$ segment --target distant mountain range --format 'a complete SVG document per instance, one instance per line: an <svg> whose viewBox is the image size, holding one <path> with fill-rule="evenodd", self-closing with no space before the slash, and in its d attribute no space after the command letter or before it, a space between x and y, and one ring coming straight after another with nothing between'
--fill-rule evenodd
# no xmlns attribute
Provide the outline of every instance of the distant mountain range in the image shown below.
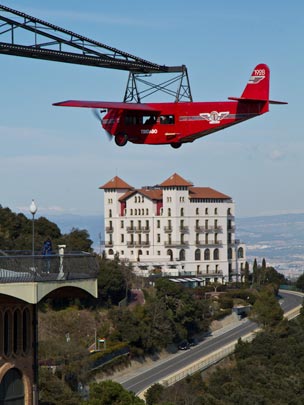
<svg viewBox="0 0 304 405"><path fill-rule="evenodd" d="M292 277L303 273L304 269L304 214L287 214L281 215L244 218L238 218L236 223L237 229L237 237L247 244L247 257L249 262L254 260L254 258L261 262L262 258L265 258L268 264L273 265L277 270L286 272Z"/></svg>
<svg viewBox="0 0 304 405"><path fill-rule="evenodd" d="M251 264L256 257L259 263L265 257L267 264L275 266L279 271L289 272L287 274L301 274L304 270L304 213L302 214L291 214L267 216L258 217L236 218L236 237L247 245L247 259ZM89 233L92 240L94 249L98 252L100 251L100 246L105 238L104 233L104 220L102 216L96 215L48 215L47 218L57 224L63 233L70 232L72 228L86 229Z"/></svg>

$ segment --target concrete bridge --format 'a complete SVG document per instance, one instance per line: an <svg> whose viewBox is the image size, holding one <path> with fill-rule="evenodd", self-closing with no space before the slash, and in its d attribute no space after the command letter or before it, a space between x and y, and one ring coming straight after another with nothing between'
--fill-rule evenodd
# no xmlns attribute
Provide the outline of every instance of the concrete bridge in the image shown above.
<svg viewBox="0 0 304 405"><path fill-rule="evenodd" d="M97 279L99 268L96 255L80 252L65 254L62 247L57 255L43 256L33 255L27 252L6 252L0 251L0 403L23 403L27 405L38 404L38 331L37 304L46 297L55 298L80 297L88 294L96 298L98 293L97 284Z"/></svg>

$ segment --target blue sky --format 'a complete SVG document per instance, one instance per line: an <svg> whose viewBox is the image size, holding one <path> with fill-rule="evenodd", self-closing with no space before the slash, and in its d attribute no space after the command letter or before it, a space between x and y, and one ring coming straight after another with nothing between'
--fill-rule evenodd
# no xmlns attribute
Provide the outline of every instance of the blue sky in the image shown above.
<svg viewBox="0 0 304 405"><path fill-rule="evenodd" d="M302 183L304 146L302 123L304 51L303 47L304 29L303 20L304 4L301 0L256 2L236 0L211 2L183 1L176 0L147 2L139 1L74 1L45 0L6 1L2 0L2 4L156 63L168 65L187 65L194 101L217 101L240 95L255 65L259 63L267 63L271 71L271 99L288 101L289 105L273 106L268 114L201 139L175 150L169 146L129 145L121 149L109 141L89 110L53 107L53 102L71 99L122 101L127 80L127 72L0 55L1 67L0 128L0 177L1 181L0 204L13 210L26 212L33 197L39 208L38 214L103 214L103 196L98 187L117 175L135 187L157 184L176 172L196 185L212 187L233 197L237 208L237 215L242 217L283 213L304 212L304 191Z"/></svg>

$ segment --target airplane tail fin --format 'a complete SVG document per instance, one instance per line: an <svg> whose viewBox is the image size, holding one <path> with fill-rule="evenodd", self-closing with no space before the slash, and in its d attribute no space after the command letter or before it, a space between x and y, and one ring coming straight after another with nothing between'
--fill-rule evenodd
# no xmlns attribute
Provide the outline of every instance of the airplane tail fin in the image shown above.
<svg viewBox="0 0 304 405"><path fill-rule="evenodd" d="M234 97L229 97L230 100L242 101L247 102L265 102L264 109L268 109L268 104L288 104L284 102L269 100L269 94L270 72L269 67L265 64L258 64L254 69L244 90L240 98Z"/></svg>
<svg viewBox="0 0 304 405"><path fill-rule="evenodd" d="M264 100L264 101L269 100L269 87L270 71L267 65L263 64L259 64L254 68L252 73L246 86L242 94L241 99Z"/></svg>

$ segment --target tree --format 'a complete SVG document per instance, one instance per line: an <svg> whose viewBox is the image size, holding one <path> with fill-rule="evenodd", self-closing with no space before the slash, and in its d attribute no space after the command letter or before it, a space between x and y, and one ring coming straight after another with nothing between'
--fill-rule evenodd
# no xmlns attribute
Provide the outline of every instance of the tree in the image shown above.
<svg viewBox="0 0 304 405"><path fill-rule="evenodd" d="M264 288L260 293L253 306L251 314L251 318L252 318L262 326L267 329L267 328L271 328L277 325L283 318L283 311L279 303L274 294L273 290L269 288Z"/></svg>
<svg viewBox="0 0 304 405"><path fill-rule="evenodd" d="M161 396L164 390L164 386L162 385L157 383L157 384L152 385L147 391L145 395L146 403L148 405L154 405L158 403L158 402L161 398Z"/></svg>
<svg viewBox="0 0 304 405"><path fill-rule="evenodd" d="M63 244L67 245L67 250L72 251L80 251L91 252L92 250L91 246L93 242L92 241L89 237L89 233L86 229L81 230L77 228L72 228L71 232L68 234L64 234L61 239Z"/></svg>
<svg viewBox="0 0 304 405"><path fill-rule="evenodd" d="M124 275L122 269L123 265L120 265L119 261L114 261L103 258L100 261L100 270L98 276L98 293L99 299L102 304L108 303L112 305L117 305L122 299L126 297L127 291L127 287Z"/></svg>
<svg viewBox="0 0 304 405"><path fill-rule="evenodd" d="M304 291L304 273L300 276L299 276L296 282L296 287L302 291Z"/></svg>
<svg viewBox="0 0 304 405"><path fill-rule="evenodd" d="M105 381L98 383L93 383L90 385L89 400L84 402L84 404L91 405L143 405L146 403L139 398L133 393L124 389L120 384L112 381Z"/></svg>
<svg viewBox="0 0 304 405"><path fill-rule="evenodd" d="M250 278L249 265L248 261L245 262L244 277L244 283L248 284L246 283L248 283Z"/></svg>
<svg viewBox="0 0 304 405"><path fill-rule="evenodd" d="M45 368L40 368L39 373L39 405L78 405L80 402L80 396L76 393L71 390L66 384L49 370Z"/></svg>

